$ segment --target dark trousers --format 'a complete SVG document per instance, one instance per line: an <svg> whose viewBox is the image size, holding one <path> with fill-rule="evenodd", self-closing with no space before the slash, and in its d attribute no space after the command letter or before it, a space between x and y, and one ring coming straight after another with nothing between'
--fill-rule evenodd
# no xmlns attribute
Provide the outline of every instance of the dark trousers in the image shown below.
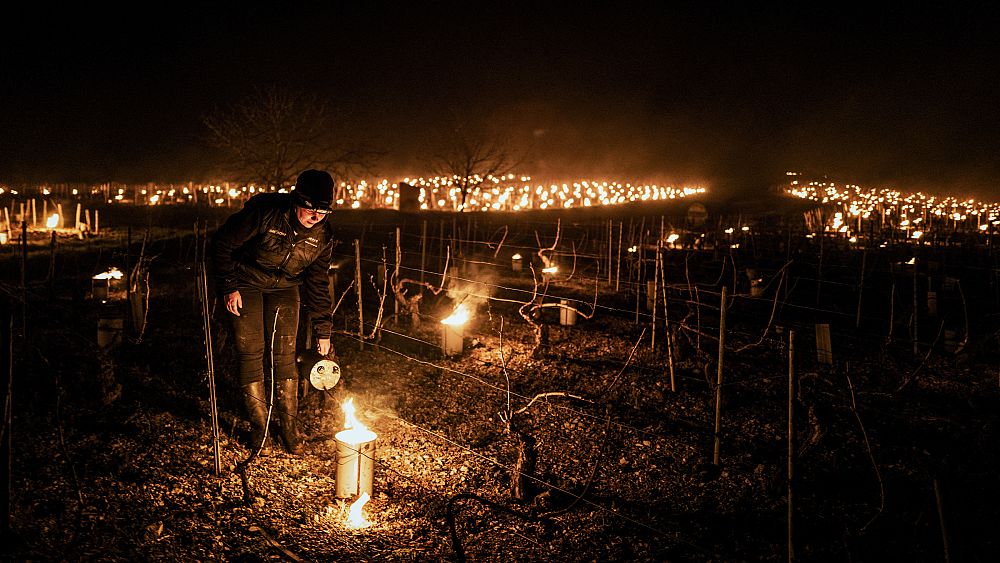
<svg viewBox="0 0 1000 563"><path fill-rule="evenodd" d="M264 380L265 369L273 367L274 380L294 379L298 376L296 365L296 339L298 326L300 299L297 287L283 289L267 290L240 286L243 307L239 316L229 315L232 323L238 360L240 385L245 385Z"/></svg>

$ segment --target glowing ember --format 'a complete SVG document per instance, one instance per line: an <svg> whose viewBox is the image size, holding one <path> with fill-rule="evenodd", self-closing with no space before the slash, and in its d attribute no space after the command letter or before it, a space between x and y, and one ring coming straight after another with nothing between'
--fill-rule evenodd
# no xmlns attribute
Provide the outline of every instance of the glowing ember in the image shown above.
<svg viewBox="0 0 1000 563"><path fill-rule="evenodd" d="M442 320L441 324L453 326L461 326L468 322L471 316L471 312L468 307L464 303L460 303L450 316Z"/></svg>
<svg viewBox="0 0 1000 563"><path fill-rule="evenodd" d="M362 444L376 439L377 435L356 418L356 410L353 402L353 398L349 398L341 405L345 416L344 431L338 432L335 436L337 440L348 444L355 445Z"/></svg>
<svg viewBox="0 0 1000 563"><path fill-rule="evenodd" d="M123 279L123 274L117 267L113 267L106 272L100 273L92 277L96 280L113 279Z"/></svg>
<svg viewBox="0 0 1000 563"><path fill-rule="evenodd" d="M367 492L363 492L360 496L349 508L347 520L348 526L352 528L362 528L370 526L372 524L364 517L363 510L364 507L370 499L370 496Z"/></svg>
<svg viewBox="0 0 1000 563"><path fill-rule="evenodd" d="M58 214L52 214L47 218L46 223L46 228L55 228L59 225L60 217Z"/></svg>

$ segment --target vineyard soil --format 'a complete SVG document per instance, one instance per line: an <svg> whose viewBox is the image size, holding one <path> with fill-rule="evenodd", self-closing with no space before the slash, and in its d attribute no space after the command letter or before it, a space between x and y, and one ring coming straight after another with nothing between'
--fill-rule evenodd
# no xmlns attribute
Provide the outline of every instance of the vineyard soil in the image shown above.
<svg viewBox="0 0 1000 563"><path fill-rule="evenodd" d="M123 304L93 300L90 275L122 256L119 250L90 245L59 255L54 281L29 283L26 301L11 300L14 319L27 319L27 337L14 330L10 534L4 548L8 560L75 561L785 561L789 545L789 504L793 506L792 546L801 561L993 561L1000 548L994 532L1000 519L998 352L988 311L975 319L960 345L946 344L945 327L921 308L925 336L914 351L901 304L891 320L854 322L858 296L837 283L834 248L825 248L829 286L805 288L807 275L780 280L788 250L769 252L760 238L753 265L770 278L753 300L748 255L673 249L661 287L668 289L670 327L652 322L644 284L617 282L562 242L559 265L575 272L536 286L530 267L512 271L506 245L546 246L565 225L522 226L520 236L481 228L493 246L438 253L454 241L435 232L424 248L428 288L439 285L445 262L456 267L440 294L425 290L417 326L379 293L382 257L392 273L394 229L357 221L340 242L334 344L343 379L333 390L321 391L302 382L299 418L308 441L302 455L275 454L252 460L242 479L238 467L250 454L222 308L212 307L211 329L220 436L221 473L216 476L203 319L196 295L198 242L187 232L144 239L137 229L130 258L146 257L141 330L124 329L120 344L98 347L102 321ZM360 419L378 434L372 500L364 507L370 526L353 529L346 524L347 502L336 498L337 433L344 425L341 402L353 397ZM441 354L439 319L465 298L475 306L459 355ZM366 240L364 340L359 340L352 239ZM900 283L870 290L867 308L907 301ZM829 323L834 355L828 364L817 360L815 322ZM831 321L787 306L795 298L815 306L828 300L842 313ZM420 223L401 244L411 263L421 257ZM719 352L721 286L729 289L723 353ZM970 288L962 297L974 308L996 297ZM48 255L38 249L33 280L43 280ZM522 315L533 296L555 305ZM3 274L4 288L17 297L16 274ZM5 250L3 269L16 264L17 254ZM630 265L654 282L651 265ZM573 307L575 324L561 324L567 306ZM789 406L794 436L789 457Z"/></svg>

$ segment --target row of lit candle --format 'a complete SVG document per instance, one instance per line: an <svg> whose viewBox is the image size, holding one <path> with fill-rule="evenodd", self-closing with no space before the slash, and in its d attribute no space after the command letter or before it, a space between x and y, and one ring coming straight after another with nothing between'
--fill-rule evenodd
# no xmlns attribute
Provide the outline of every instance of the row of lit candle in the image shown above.
<svg viewBox="0 0 1000 563"><path fill-rule="evenodd" d="M785 191L790 195L823 204L840 204L844 211L836 217L842 223L835 226L836 231L849 220L848 216L861 219L888 218L898 222L899 227L912 227L921 222L926 224L940 220L950 222L954 225L975 218L978 228L985 231L986 223L1000 224L1000 203L978 201L972 198L941 197L920 192L904 193L898 190L886 188L865 188L852 184L839 185L835 183L814 181L804 182L793 180Z"/></svg>
<svg viewBox="0 0 1000 563"><path fill-rule="evenodd" d="M514 211L533 209L572 208L617 205L626 203L677 199L706 192L705 188L698 186L675 187L657 184L633 184L628 182L583 180L543 184L533 182L531 177L510 174L502 176L472 177L467 183L467 192L463 198L461 185L464 179L457 177L406 177L399 183L384 179L371 183L365 180L340 183L336 191L336 206L347 208L398 208L402 182L418 189L420 208L437 210ZM217 205L228 205L235 201L241 201L261 192L287 190L246 185L237 187L224 183L199 186L187 185L158 188L148 186L139 188L96 186L89 189L89 196L107 198L108 203L143 200L148 205L196 201L207 201ZM17 191L0 187L0 194L9 193L19 195ZM41 195L51 195L51 189L42 186ZM80 190L73 189L73 196L80 196Z"/></svg>

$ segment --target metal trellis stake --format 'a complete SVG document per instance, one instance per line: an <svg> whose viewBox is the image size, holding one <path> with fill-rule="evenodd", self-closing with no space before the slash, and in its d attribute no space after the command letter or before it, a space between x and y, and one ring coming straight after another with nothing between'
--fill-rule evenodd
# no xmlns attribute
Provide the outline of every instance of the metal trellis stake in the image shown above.
<svg viewBox="0 0 1000 563"><path fill-rule="evenodd" d="M717 380L715 388L715 420L714 435L713 464L718 465L720 460L721 402L725 337L726 306L727 300L727 288L723 285L720 303L720 317L719 340L717 375Z"/></svg>
<svg viewBox="0 0 1000 563"><path fill-rule="evenodd" d="M216 476L221 475L220 433L219 434L217 403L216 390L214 376L214 366L213 349L208 301L207 270L204 262L201 262L199 272L199 286L202 308L208 384L209 388L214 460L214 471Z"/></svg>
<svg viewBox="0 0 1000 563"><path fill-rule="evenodd" d="M359 339L359 350L364 350L364 328L363 313L361 264L360 241L356 238L354 241L356 263L355 280L355 289L357 297L359 324L359 329L358 333Z"/></svg>
<svg viewBox="0 0 1000 563"><path fill-rule="evenodd" d="M14 316L13 310L7 297L3 297L0 301L0 369L3 373L4 387L4 411L2 441L3 460L0 466L0 485L1 489L0 493L3 503L2 522L0 522L0 532L6 536L10 529L11 517L11 458L12 407L13 403L12 393L13 365L13 338Z"/></svg>
<svg viewBox="0 0 1000 563"><path fill-rule="evenodd" d="M795 330L789 332L788 367L788 391L787 414L788 418L787 435L787 474L786 478L787 492L787 561L790 563L794 562L794 537L793 533L794 511L793 501L794 467L794 409L795 387L794 352L794 346Z"/></svg>

